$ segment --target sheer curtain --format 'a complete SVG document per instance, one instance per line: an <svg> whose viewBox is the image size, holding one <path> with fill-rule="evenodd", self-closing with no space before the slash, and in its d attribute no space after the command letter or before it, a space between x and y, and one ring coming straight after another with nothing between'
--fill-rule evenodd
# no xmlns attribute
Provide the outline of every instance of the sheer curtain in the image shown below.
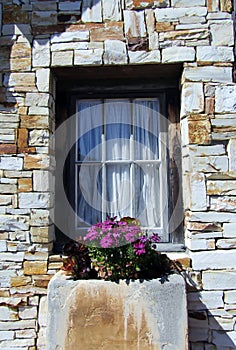
<svg viewBox="0 0 236 350"><path fill-rule="evenodd" d="M76 157L77 194L76 204L78 219L78 226L90 225L105 219L107 215L120 217L127 216L138 217L144 227L160 227L160 163L159 148L158 104L158 100L132 100L128 99L118 100L108 100L79 100L78 105L78 135Z"/></svg>

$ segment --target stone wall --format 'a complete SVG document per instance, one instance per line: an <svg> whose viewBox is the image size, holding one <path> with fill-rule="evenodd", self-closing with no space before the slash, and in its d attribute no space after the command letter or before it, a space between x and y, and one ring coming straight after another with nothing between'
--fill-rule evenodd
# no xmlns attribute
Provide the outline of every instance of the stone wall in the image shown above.
<svg viewBox="0 0 236 350"><path fill-rule="evenodd" d="M232 79L234 35L232 16L232 2L228 0L77 0L70 1L54 0L0 0L0 26L1 30L0 71L0 229L0 349L26 350L45 349L46 303L47 283L61 265L60 257L52 254L53 228L49 218L49 211L53 206L53 190L51 173L55 163L53 156L49 151L49 139L54 130L55 122L55 84L51 68L86 66L183 63L183 71L181 85L181 122L183 162L186 255L190 255L192 267L188 274L189 286L188 301L191 350L234 350L236 346L236 212L236 109L235 105L236 87Z"/></svg>

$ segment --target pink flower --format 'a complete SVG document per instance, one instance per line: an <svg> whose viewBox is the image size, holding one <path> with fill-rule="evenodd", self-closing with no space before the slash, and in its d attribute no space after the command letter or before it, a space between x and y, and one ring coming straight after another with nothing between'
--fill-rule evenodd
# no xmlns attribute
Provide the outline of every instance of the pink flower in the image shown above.
<svg viewBox="0 0 236 350"><path fill-rule="evenodd" d="M108 248L112 246L113 242L112 238L108 235L104 236L101 240L100 244L102 248Z"/></svg>
<svg viewBox="0 0 236 350"><path fill-rule="evenodd" d="M140 241L136 242L138 243L134 243L133 248L134 246L134 251L136 255L141 255L146 253L145 247L145 243L144 243Z"/></svg>
<svg viewBox="0 0 236 350"><path fill-rule="evenodd" d="M150 238L153 243L157 243L160 242L160 238L158 234L157 233L153 233L153 234Z"/></svg>
<svg viewBox="0 0 236 350"><path fill-rule="evenodd" d="M84 238L84 240L90 240L90 241L94 240L98 238L99 234L98 230L97 230L92 227L88 230L88 233L87 234Z"/></svg>

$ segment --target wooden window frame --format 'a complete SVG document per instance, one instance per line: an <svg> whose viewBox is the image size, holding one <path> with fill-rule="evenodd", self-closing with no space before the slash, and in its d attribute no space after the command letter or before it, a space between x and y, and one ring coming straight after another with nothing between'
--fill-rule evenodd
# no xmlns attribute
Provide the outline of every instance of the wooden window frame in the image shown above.
<svg viewBox="0 0 236 350"><path fill-rule="evenodd" d="M95 78L89 74L86 68L86 72L77 76L78 77L73 79L69 76L66 80L60 72L54 72L57 78L56 121L56 127L70 116L76 112L76 100L86 98L113 98L132 97L136 98L141 97L154 97L161 96L162 109L166 117L170 121L168 133L169 151L168 163L169 162L168 170L169 184L169 202L172 209L175 208L175 216L180 223L171 234L168 243L160 243L158 247L159 251L184 251L184 246L183 221L178 218L183 218L183 209L182 194L178 195L182 187L181 163L182 163L181 155L180 128L179 121L180 107L178 81L175 76L172 80L165 81L164 83L157 78L144 78L145 73L141 81L135 77L128 79L108 77L110 79ZM70 189L66 189L69 197L73 197L73 185L70 177ZM72 170L71 163L68 168L68 172L65 172L65 178ZM83 77L89 76L88 81ZM60 233L56 236L61 237Z"/></svg>

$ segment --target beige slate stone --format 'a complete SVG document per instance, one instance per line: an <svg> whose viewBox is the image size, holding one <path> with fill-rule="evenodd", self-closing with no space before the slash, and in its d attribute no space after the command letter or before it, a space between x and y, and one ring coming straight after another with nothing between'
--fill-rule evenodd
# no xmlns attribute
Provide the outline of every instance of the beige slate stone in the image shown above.
<svg viewBox="0 0 236 350"><path fill-rule="evenodd" d="M33 43L33 58L32 56L33 62L33 67L49 67L50 63L50 43L48 39L35 39Z"/></svg>
<svg viewBox="0 0 236 350"><path fill-rule="evenodd" d="M193 113L199 113L203 111L204 109L204 103L203 84L201 83L184 83L182 91L181 117L182 115L182 117L188 114Z"/></svg>
<svg viewBox="0 0 236 350"><path fill-rule="evenodd" d="M66 51L52 52L52 66L72 66L73 64L73 51L69 50Z"/></svg>
<svg viewBox="0 0 236 350"><path fill-rule="evenodd" d="M184 8L174 8L158 9L154 10L157 22L161 21L166 22L177 21L184 17L186 17L190 18L190 21L194 19L194 17L202 17L206 16L208 10L204 7L186 7Z"/></svg>
<svg viewBox="0 0 236 350"><path fill-rule="evenodd" d="M33 187L34 191L40 192L41 191L49 191L50 189L50 185L52 185L52 182L51 175L48 171L34 170L33 173ZM52 188L51 189L52 191Z"/></svg>
<svg viewBox="0 0 236 350"><path fill-rule="evenodd" d="M24 274L27 275L35 275L46 274L47 272L47 261L25 261L23 264Z"/></svg>
<svg viewBox="0 0 236 350"><path fill-rule="evenodd" d="M0 169L7 170L22 170L23 168L23 159L19 157L5 157L3 155L0 159Z"/></svg>
<svg viewBox="0 0 236 350"><path fill-rule="evenodd" d="M206 211L207 209L207 200L206 191L205 176L204 174L199 172L200 173L192 173L190 176L190 180L191 192L190 194L191 198L190 209L194 211L201 211L199 210Z"/></svg>
<svg viewBox="0 0 236 350"><path fill-rule="evenodd" d="M27 72L23 73L15 73L5 74L4 82L3 82L5 86L8 86L14 88L15 91L30 91L35 90L35 73Z"/></svg>
<svg viewBox="0 0 236 350"><path fill-rule="evenodd" d="M160 56L160 50L154 50L150 52L143 51L129 52L129 60L130 64L137 64L152 63L156 63L160 62L161 57Z"/></svg>
<svg viewBox="0 0 236 350"><path fill-rule="evenodd" d="M102 42L106 40L119 40L123 41L124 39L123 26L123 22L113 22L109 23L109 22L102 25L94 25L94 26L90 28L90 41L93 42Z"/></svg>
<svg viewBox="0 0 236 350"><path fill-rule="evenodd" d="M210 156L206 157L193 157L191 160L192 171L208 173L209 172L215 173L216 172L227 172L228 170L228 157L226 156ZM209 195L208 191L207 192Z"/></svg>
<svg viewBox="0 0 236 350"><path fill-rule="evenodd" d="M74 65L102 65L102 60L103 50L101 49L91 49L87 50L75 50L74 57Z"/></svg>
<svg viewBox="0 0 236 350"><path fill-rule="evenodd" d="M218 67L211 66L207 67L187 67L184 69L183 78L184 79L188 81L194 81L213 82L223 82L230 83L232 80L232 68L230 67Z"/></svg>
<svg viewBox="0 0 236 350"><path fill-rule="evenodd" d="M11 287L25 286L26 285L30 283L31 283L31 278L26 276L13 276L12 278L11 276L10 283Z"/></svg>
<svg viewBox="0 0 236 350"><path fill-rule="evenodd" d="M187 7L204 6L205 6L205 0L190 0L192 1L186 0L171 0L171 5L174 7L178 7L182 8Z"/></svg>
<svg viewBox="0 0 236 350"><path fill-rule="evenodd" d="M47 243L52 242L55 237L54 238L54 233L52 228L50 227L44 226L46 227L31 227L30 231L31 237L31 241L34 243Z"/></svg>
<svg viewBox="0 0 236 350"><path fill-rule="evenodd" d="M125 10L123 13L124 17L124 23L125 33L128 38L139 37L144 37L147 35L146 30L144 14L144 11L142 11L138 12Z"/></svg>
<svg viewBox="0 0 236 350"><path fill-rule="evenodd" d="M21 192L31 192L32 190L32 179L30 178L20 178L18 181L18 191Z"/></svg>
<svg viewBox="0 0 236 350"><path fill-rule="evenodd" d="M51 37L51 41L52 45L54 43L73 42L88 41L89 39L89 31L87 30L82 30L78 31L70 31L52 35Z"/></svg>
<svg viewBox="0 0 236 350"><path fill-rule="evenodd" d="M234 58L233 53L233 48L225 46L208 46L210 47L202 46L198 46L197 49L197 61L202 62L233 62Z"/></svg>
<svg viewBox="0 0 236 350"><path fill-rule="evenodd" d="M219 211L232 212L236 212L236 197L234 196L222 196L218 197L214 197L210 199L210 206L211 210ZM236 191L235 192L236 194Z"/></svg>
<svg viewBox="0 0 236 350"><path fill-rule="evenodd" d="M210 137L211 127L210 123L209 118L202 118L198 120L196 119L198 118L193 119L192 117L188 117L188 135L189 143L192 144L209 144L210 142Z"/></svg>
<svg viewBox="0 0 236 350"><path fill-rule="evenodd" d="M207 5L209 13L210 12L215 12L219 11L219 0L207 0Z"/></svg>
<svg viewBox="0 0 236 350"><path fill-rule="evenodd" d="M236 111L235 97L236 95L236 86L234 85L230 85L226 86L218 86L216 87L215 98L216 102L215 103L215 109L216 113L235 113Z"/></svg>
<svg viewBox="0 0 236 350"><path fill-rule="evenodd" d="M24 164L24 168L27 169L44 169L49 168L50 162L50 157L47 155L41 154L43 155L25 155Z"/></svg>
<svg viewBox="0 0 236 350"><path fill-rule="evenodd" d="M210 195L236 195L236 180L229 180L225 181L221 180L209 180L211 181L207 181L207 193Z"/></svg>
<svg viewBox="0 0 236 350"><path fill-rule="evenodd" d="M25 115L21 116L21 127L24 128L32 128L37 129L48 128L49 124L49 117L46 115L41 116L37 115Z"/></svg>
<svg viewBox="0 0 236 350"><path fill-rule="evenodd" d="M224 21L219 21L219 23L214 23L210 25L210 29L212 38L212 45L215 46L233 46L234 44L234 39L233 22L230 20L222 20Z"/></svg>
<svg viewBox="0 0 236 350"><path fill-rule="evenodd" d="M6 306L0 306L0 321L14 321L19 320L18 312L14 309L10 308Z"/></svg>
<svg viewBox="0 0 236 350"><path fill-rule="evenodd" d="M49 210L36 209L32 209L31 211L30 220L29 222L31 226L36 227L40 226L44 226L48 225L50 221L49 218Z"/></svg>
<svg viewBox="0 0 236 350"><path fill-rule="evenodd" d="M106 40L105 43L104 64L123 64L127 63L128 59L127 60L126 46L124 42L117 40Z"/></svg>
<svg viewBox="0 0 236 350"><path fill-rule="evenodd" d="M36 70L36 85L40 93L41 92L49 92L50 82L50 69L48 68L40 68Z"/></svg>
<svg viewBox="0 0 236 350"><path fill-rule="evenodd" d="M227 151L228 149L229 161L229 170L232 171L236 171L236 139L230 139L228 144Z"/></svg>
<svg viewBox="0 0 236 350"><path fill-rule="evenodd" d="M31 192L33 193L19 193L18 199L19 201L19 208L36 208L45 209L50 207L50 194L48 193L39 192L35 193Z"/></svg>
<svg viewBox="0 0 236 350"><path fill-rule="evenodd" d="M120 21L121 19L121 1L119 0L112 0L114 1L106 0L102 0L103 16L103 21Z"/></svg>
<svg viewBox="0 0 236 350"><path fill-rule="evenodd" d="M166 22L162 21L164 22L159 21L161 22L156 22L156 24L155 28L157 32L173 31L174 29L174 25L170 22Z"/></svg>
<svg viewBox="0 0 236 350"><path fill-rule="evenodd" d="M232 12L232 8L233 4L232 0L220 0L220 10L223 12Z"/></svg>
<svg viewBox="0 0 236 350"><path fill-rule="evenodd" d="M162 50L162 61L163 63L176 62L183 62L194 61L195 57L195 50L194 48L180 47L171 47Z"/></svg>

